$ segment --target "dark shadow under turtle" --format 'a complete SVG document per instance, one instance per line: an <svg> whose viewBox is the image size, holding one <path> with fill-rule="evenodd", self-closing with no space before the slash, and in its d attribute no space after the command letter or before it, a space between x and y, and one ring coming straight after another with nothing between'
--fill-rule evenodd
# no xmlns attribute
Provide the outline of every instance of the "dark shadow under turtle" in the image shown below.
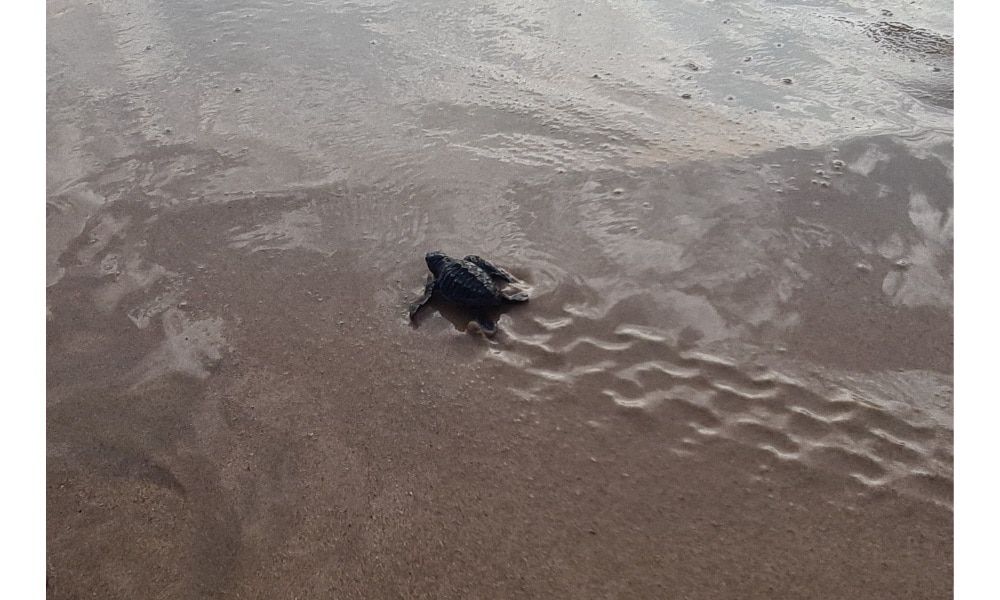
<svg viewBox="0 0 1000 600"><path fill-rule="evenodd" d="M495 280L513 284L518 281L512 274L482 258L474 255L467 256L461 260L452 258L440 252L429 252L425 257L427 265L432 274L425 286L423 295L409 307L410 320L413 320L421 307L428 302L435 293L452 303L472 310L475 320L486 335L491 336L497 332L497 324L489 317L488 310L509 302L525 302L529 299L527 293L522 291L512 293L502 289Z"/></svg>

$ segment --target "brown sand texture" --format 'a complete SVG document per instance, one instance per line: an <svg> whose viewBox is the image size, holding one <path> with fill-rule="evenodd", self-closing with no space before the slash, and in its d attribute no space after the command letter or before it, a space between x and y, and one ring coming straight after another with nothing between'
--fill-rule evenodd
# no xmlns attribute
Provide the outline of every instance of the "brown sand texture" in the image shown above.
<svg viewBox="0 0 1000 600"><path fill-rule="evenodd" d="M873 6L834 7L822 15L772 4L503 2L231 4L48 1L46 589L48 598L816 598L948 598L952 589L953 209L950 4L898 12L891 23ZM500 331L489 338L470 325L470 312L434 298L411 323L406 311L428 276L423 254L481 255L512 271L532 299L493 311Z"/></svg>

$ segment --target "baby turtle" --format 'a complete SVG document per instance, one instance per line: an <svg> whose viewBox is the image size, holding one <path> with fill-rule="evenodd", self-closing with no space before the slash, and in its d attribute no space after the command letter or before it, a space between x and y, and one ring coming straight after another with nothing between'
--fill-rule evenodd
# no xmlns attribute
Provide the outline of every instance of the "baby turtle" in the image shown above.
<svg viewBox="0 0 1000 600"><path fill-rule="evenodd" d="M507 271L478 256L470 255L460 260L451 258L440 252L431 252L426 254L425 259L432 276L428 279L422 296L409 307L410 320L414 319L419 309L430 300L435 291L452 303L473 309L475 319L486 335L491 336L497 332L497 324L488 317L486 309L498 306L505 302L525 302L529 299L527 293L523 292L510 293L500 288L493 279L498 279L508 283L517 282L516 278Z"/></svg>

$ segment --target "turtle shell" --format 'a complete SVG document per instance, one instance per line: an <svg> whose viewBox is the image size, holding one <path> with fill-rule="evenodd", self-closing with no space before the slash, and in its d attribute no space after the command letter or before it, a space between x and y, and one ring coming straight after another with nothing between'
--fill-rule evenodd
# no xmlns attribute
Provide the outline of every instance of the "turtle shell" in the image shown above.
<svg viewBox="0 0 1000 600"><path fill-rule="evenodd" d="M436 274L436 288L445 299L456 304L472 307L487 307L501 305L503 297L500 289L489 275L480 267L467 261L448 258L440 264L440 268Z"/></svg>

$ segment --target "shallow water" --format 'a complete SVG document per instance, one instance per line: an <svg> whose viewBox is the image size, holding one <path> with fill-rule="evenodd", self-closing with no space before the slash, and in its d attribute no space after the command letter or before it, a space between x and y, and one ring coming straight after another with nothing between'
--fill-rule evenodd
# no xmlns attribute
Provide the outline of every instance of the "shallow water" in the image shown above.
<svg viewBox="0 0 1000 600"><path fill-rule="evenodd" d="M685 597L745 597L939 597L950 590L952 481L953 47L950 3L887 6L866 2L366 2L132 2L48 2L48 552L51 595L165 596L655 596L666 587ZM494 339L468 330L469 315L434 301L412 325L405 314L425 279L424 251L490 257L523 280L532 301L504 309ZM830 563L859 576L839 577Z"/></svg>

